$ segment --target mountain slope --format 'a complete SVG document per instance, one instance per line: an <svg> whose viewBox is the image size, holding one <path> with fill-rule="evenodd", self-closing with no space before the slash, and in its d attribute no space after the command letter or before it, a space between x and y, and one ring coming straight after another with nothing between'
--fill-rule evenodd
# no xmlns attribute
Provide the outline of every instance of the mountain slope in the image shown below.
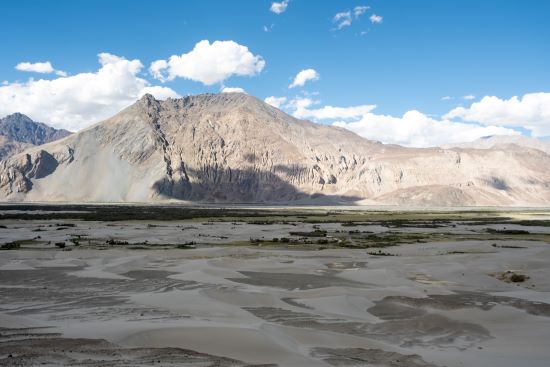
<svg viewBox="0 0 550 367"><path fill-rule="evenodd" d="M113 117L60 141L29 149L2 162L0 166L0 197L4 200L67 201L156 201L170 199L209 202L315 202L320 203L350 201L378 204L441 205L537 205L550 204L550 173L544 168L550 166L550 156L536 149L507 150L503 149L416 149L382 144L364 139L345 129L298 120L250 96L236 93L209 94L159 101L148 95Z"/></svg>
<svg viewBox="0 0 550 367"><path fill-rule="evenodd" d="M0 135L0 161L5 158L11 156L20 152L32 146L32 144L23 143L10 139L6 136Z"/></svg>

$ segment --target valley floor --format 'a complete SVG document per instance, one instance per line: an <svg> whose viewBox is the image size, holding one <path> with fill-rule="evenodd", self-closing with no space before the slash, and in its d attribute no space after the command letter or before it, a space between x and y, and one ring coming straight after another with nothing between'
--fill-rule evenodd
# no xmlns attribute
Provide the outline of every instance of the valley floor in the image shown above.
<svg viewBox="0 0 550 367"><path fill-rule="evenodd" d="M198 208L146 206L42 205L2 205L0 213L0 365L173 366L234 366L257 365L300 366L458 366L547 366L550 355L550 210L524 210L382 211L342 208Z"/></svg>

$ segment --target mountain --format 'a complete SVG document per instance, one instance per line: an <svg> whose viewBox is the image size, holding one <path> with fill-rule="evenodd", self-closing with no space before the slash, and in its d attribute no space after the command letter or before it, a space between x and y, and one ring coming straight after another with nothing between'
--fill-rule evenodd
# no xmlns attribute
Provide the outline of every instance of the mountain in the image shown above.
<svg viewBox="0 0 550 367"><path fill-rule="evenodd" d="M491 149L499 146L512 144L516 146L515 149L527 147L526 148L538 149L550 155L550 141L545 141L530 137L527 137L519 135L494 135L492 136L486 136L471 142L448 145L444 148L462 148L485 149Z"/></svg>
<svg viewBox="0 0 550 367"><path fill-rule="evenodd" d="M32 144L23 143L10 139L6 136L0 135L0 161L5 158L11 156L24 150L27 148L32 146Z"/></svg>
<svg viewBox="0 0 550 367"><path fill-rule="evenodd" d="M33 121L24 114L16 113L0 119L0 160L4 159L34 145L39 145L60 139L71 134L68 130L58 130L41 123Z"/></svg>
<svg viewBox="0 0 550 367"><path fill-rule="evenodd" d="M345 129L296 119L253 97L241 93L201 94L158 102L149 94L111 118L59 141L31 148L0 162L0 196L1 200L50 201L147 202L173 199L197 202L236 202L259 203L264 202L389 204L435 206L474 205L550 205L550 155L536 149L489 149L439 148L415 149L369 141Z"/></svg>
<svg viewBox="0 0 550 367"><path fill-rule="evenodd" d="M39 145L51 142L65 137L71 134L69 131L61 129L59 130L39 122L35 122L25 115L20 113L15 113L0 119L0 135L4 136L9 139L17 142L28 143L34 145Z"/></svg>

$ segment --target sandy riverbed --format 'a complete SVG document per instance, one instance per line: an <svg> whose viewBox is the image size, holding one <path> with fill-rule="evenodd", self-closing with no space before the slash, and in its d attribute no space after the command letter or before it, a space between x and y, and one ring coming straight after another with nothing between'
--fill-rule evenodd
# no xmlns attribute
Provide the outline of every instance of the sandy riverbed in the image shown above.
<svg viewBox="0 0 550 367"><path fill-rule="evenodd" d="M250 365L309 366L547 366L549 357L550 321L550 248L545 241L513 240L515 247L500 247L513 242L475 241L438 241L404 244L383 249L396 256L373 256L364 249L332 248L313 251L298 249L215 245L220 242L241 240L261 234L268 238L287 235L289 230L312 230L312 224L281 224L265 226L239 223L183 224L178 222L149 226L145 223L74 222L77 226L59 230L48 221L3 221L2 242L20 239L22 233L39 233L44 241L60 241L71 231L94 237L168 243L209 238L210 244L192 249L149 249L74 247L67 251L33 242L27 248L0 252L0 365L150 365L231 366ZM510 270L529 276L525 282L511 283L495 276ZM327 223L322 228L335 231L342 227L340 223ZM371 224L361 230L384 231L383 226ZM455 226L445 231L468 232L468 226ZM546 228L533 226L530 231L544 234Z"/></svg>

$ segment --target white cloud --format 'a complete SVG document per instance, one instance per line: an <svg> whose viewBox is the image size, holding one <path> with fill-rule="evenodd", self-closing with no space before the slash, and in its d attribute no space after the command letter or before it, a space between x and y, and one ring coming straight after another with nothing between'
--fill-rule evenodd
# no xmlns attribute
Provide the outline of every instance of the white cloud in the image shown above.
<svg viewBox="0 0 550 367"><path fill-rule="evenodd" d="M340 30L351 25L353 22L353 18L358 19L371 8L368 6L357 6L351 11L349 10L337 13L333 18L333 23L336 23L336 29ZM382 17L377 16L373 14L369 19L374 23L379 23L382 21ZM365 35L362 32L361 35Z"/></svg>
<svg viewBox="0 0 550 367"><path fill-rule="evenodd" d="M369 18L372 23L377 24L382 23L383 21L383 17L375 14L372 14Z"/></svg>
<svg viewBox="0 0 550 367"><path fill-rule="evenodd" d="M305 119L322 120L349 119L358 118L372 111L377 106L373 105L363 105L348 107L342 107L326 106L316 109L311 109L310 107L318 103L308 98L298 98L291 100L288 107L294 110L293 115L298 118Z"/></svg>
<svg viewBox="0 0 550 367"><path fill-rule="evenodd" d="M0 87L0 116L16 112L20 112L29 115L32 119L48 123L55 127L76 131L109 117L131 104L145 93L151 93L157 98L178 97L177 93L169 88L158 86L153 86L147 81L137 76L144 66L139 60L130 60L107 53L102 53L98 55L101 66L96 72L81 73L49 80L42 79L38 80L30 79L26 82L19 82L9 83Z"/></svg>
<svg viewBox="0 0 550 367"><path fill-rule="evenodd" d="M485 96L478 102L473 103L469 108L459 107L449 112L445 117L449 119L458 118L464 121L472 121L487 125L516 126L520 126L530 130L534 136L545 136L550 135L550 93L541 92L526 94L519 98L515 96L509 99L503 99L493 96Z"/></svg>
<svg viewBox="0 0 550 367"><path fill-rule="evenodd" d="M50 62L46 62L35 62L37 63L23 62L17 64L15 68L20 71L30 72L43 73L53 73L54 69Z"/></svg>
<svg viewBox="0 0 550 367"><path fill-rule="evenodd" d="M376 105L363 105L344 107L325 106L318 108L312 108L317 102L307 98L295 98L285 105L285 108L298 118L316 121L331 122L335 125L346 128L366 138L383 142L408 146L423 147L433 146L474 140L483 136L499 134L504 135L520 134L512 129L496 126L485 126L435 119L414 110L406 112L402 117L396 117L372 113Z"/></svg>
<svg viewBox="0 0 550 367"><path fill-rule="evenodd" d="M264 102L265 102L276 108L281 108L282 105L286 103L287 99L286 97L279 97L271 96L266 98L265 98Z"/></svg>
<svg viewBox="0 0 550 367"><path fill-rule="evenodd" d="M356 6L353 10L355 17L357 18L359 17L370 9L370 7L368 6Z"/></svg>
<svg viewBox="0 0 550 367"><path fill-rule="evenodd" d="M168 68L168 62L165 60L157 60L153 62L152 62L149 69L150 72L154 78L160 80L164 82L166 80L163 74L164 70Z"/></svg>
<svg viewBox="0 0 550 367"><path fill-rule="evenodd" d="M441 97L442 102L443 101L447 101L452 99L452 97L450 96L445 96Z"/></svg>
<svg viewBox="0 0 550 367"><path fill-rule="evenodd" d="M224 87L221 89L221 93L242 93L247 94L246 92L243 88L237 87Z"/></svg>
<svg viewBox="0 0 550 367"><path fill-rule="evenodd" d="M467 95L463 96L463 99L466 100L474 100L475 98L475 96L470 94L471 95Z"/></svg>
<svg viewBox="0 0 550 367"><path fill-rule="evenodd" d="M280 14L286 11L289 1L290 0L284 0L281 2L272 2L270 9L270 11L276 14Z"/></svg>
<svg viewBox="0 0 550 367"><path fill-rule="evenodd" d="M372 113L368 113L362 116L360 120L352 122L335 121L334 125L346 128L368 139L407 146L422 147L440 146L444 144L465 142L472 141L484 136L493 135L515 135L520 134L512 129L495 126L485 126L433 119L420 112L413 110L407 112L401 117L395 117L387 115L379 115Z"/></svg>
<svg viewBox="0 0 550 367"><path fill-rule="evenodd" d="M23 62L17 64L15 68L20 71L29 72L41 73L46 74L54 73L59 76L67 76L67 73L64 71L54 69L50 61L45 62L35 62L37 63Z"/></svg>
<svg viewBox="0 0 550 367"><path fill-rule="evenodd" d="M150 67L151 74L157 79L163 81L172 80L178 77L200 82L206 85L210 85L221 82L234 75L241 76L253 76L261 72L265 64L264 59L260 56L252 54L247 47L239 44L233 41L216 41L211 44L208 40L202 40L195 45L192 51L181 55L173 55L167 60L158 60L153 62Z"/></svg>
<svg viewBox="0 0 550 367"><path fill-rule="evenodd" d="M170 88L162 86L146 86L140 90L138 94L136 99L141 97L146 94L150 94L154 96L157 100L164 100L168 98L180 98L181 96L176 92ZM111 116L106 116L109 117Z"/></svg>
<svg viewBox="0 0 550 367"><path fill-rule="evenodd" d="M336 14L333 18L333 22L337 24L337 29L339 30L352 24L352 16L350 11L345 11L347 12L341 12Z"/></svg>
<svg viewBox="0 0 550 367"><path fill-rule="evenodd" d="M303 87L307 81L314 80L318 80L320 77L319 73L315 70L310 68L311 69L306 69L299 72L295 77L293 81L289 86L288 88Z"/></svg>

